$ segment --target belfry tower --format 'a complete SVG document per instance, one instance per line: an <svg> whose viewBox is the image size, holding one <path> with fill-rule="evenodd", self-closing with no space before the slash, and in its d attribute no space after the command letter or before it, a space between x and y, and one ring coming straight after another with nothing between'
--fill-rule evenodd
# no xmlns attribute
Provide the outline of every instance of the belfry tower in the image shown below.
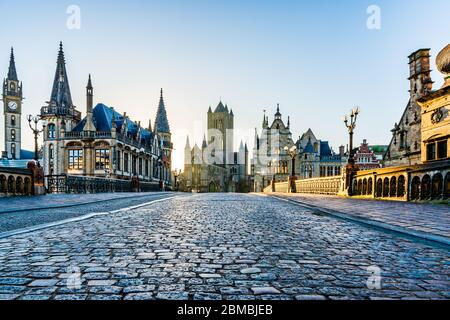
<svg viewBox="0 0 450 320"><path fill-rule="evenodd" d="M23 99L22 90L22 83L19 82L16 70L13 48L11 48L10 62L7 79L4 79L3 90L4 116L4 152L2 157L9 159L20 159L21 147L21 125L22 103Z"/></svg>

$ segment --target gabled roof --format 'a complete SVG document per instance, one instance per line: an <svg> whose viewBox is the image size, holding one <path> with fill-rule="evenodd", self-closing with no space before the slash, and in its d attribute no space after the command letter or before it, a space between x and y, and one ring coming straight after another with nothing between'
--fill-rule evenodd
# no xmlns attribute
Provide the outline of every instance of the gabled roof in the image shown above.
<svg viewBox="0 0 450 320"><path fill-rule="evenodd" d="M328 142L326 141L321 141L320 144L320 155L323 156L331 156L332 154L332 152Z"/></svg>
<svg viewBox="0 0 450 320"><path fill-rule="evenodd" d="M313 146L311 142L311 139L309 139L308 142L305 147L303 151L305 153L314 153L315 151Z"/></svg>
<svg viewBox="0 0 450 320"><path fill-rule="evenodd" d="M54 105L58 107L64 107L69 108L73 107L69 83L66 70L65 59L64 55L62 42L61 41L57 61L57 65L53 85L50 101L50 105Z"/></svg>

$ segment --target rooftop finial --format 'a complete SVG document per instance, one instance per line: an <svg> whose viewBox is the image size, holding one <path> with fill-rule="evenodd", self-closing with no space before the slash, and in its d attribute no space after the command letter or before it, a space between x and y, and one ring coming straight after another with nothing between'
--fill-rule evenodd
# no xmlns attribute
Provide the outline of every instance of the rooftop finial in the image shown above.
<svg viewBox="0 0 450 320"><path fill-rule="evenodd" d="M13 47L11 47L10 62L8 73L8 78L9 80L18 81L18 79L15 65L14 52Z"/></svg>

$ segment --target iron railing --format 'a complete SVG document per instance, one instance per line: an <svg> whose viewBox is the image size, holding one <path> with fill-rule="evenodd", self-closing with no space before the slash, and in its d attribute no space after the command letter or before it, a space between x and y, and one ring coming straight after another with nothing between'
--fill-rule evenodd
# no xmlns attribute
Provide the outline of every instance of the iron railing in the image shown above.
<svg viewBox="0 0 450 320"><path fill-rule="evenodd" d="M80 194L95 193L118 192L132 192L139 191L141 192L160 191L159 182L139 182L137 186L133 184L131 180L111 179L106 178L68 175L51 175L45 177L47 190L48 193L69 193Z"/></svg>

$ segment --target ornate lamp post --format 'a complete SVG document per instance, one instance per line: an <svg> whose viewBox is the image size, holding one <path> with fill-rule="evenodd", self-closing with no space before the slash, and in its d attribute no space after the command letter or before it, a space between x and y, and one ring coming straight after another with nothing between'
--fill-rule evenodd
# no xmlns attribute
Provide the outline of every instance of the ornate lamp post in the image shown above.
<svg viewBox="0 0 450 320"><path fill-rule="evenodd" d="M352 109L350 116L344 116L343 119L344 123L348 130L349 134L349 156L348 163L350 164L354 164L353 145L353 136L356 125L357 118L360 112L360 111L359 107L356 107Z"/></svg>
<svg viewBox="0 0 450 320"><path fill-rule="evenodd" d="M34 160L38 161L39 156L38 155L39 151L38 142L38 138L40 133L45 131L45 128L47 124L46 121L42 121L42 119L38 116L27 115L27 119L29 124L30 129L33 131L35 143L35 155ZM42 129L38 130L38 124L41 120L42 122ZM34 123L34 126L31 124Z"/></svg>
<svg viewBox="0 0 450 320"><path fill-rule="evenodd" d="M353 152L353 136L356 125L357 118L360 112L359 106L352 109L350 116L343 116L343 120L348 130L349 134L349 156L348 163L344 170L345 183L342 191L344 195L352 196L353 192L353 179L355 172L359 169L355 166L355 162Z"/></svg>
<svg viewBox="0 0 450 320"><path fill-rule="evenodd" d="M174 174L174 187L177 192L178 190L178 181L177 181L179 176L181 175L181 168L178 172L177 169L175 169Z"/></svg>
<svg viewBox="0 0 450 320"><path fill-rule="evenodd" d="M295 160L297 156L297 148L295 145L290 148L287 146L285 146L284 151L291 157L292 165L291 175L289 179L291 188L291 192L294 193L296 192L295 187Z"/></svg>

